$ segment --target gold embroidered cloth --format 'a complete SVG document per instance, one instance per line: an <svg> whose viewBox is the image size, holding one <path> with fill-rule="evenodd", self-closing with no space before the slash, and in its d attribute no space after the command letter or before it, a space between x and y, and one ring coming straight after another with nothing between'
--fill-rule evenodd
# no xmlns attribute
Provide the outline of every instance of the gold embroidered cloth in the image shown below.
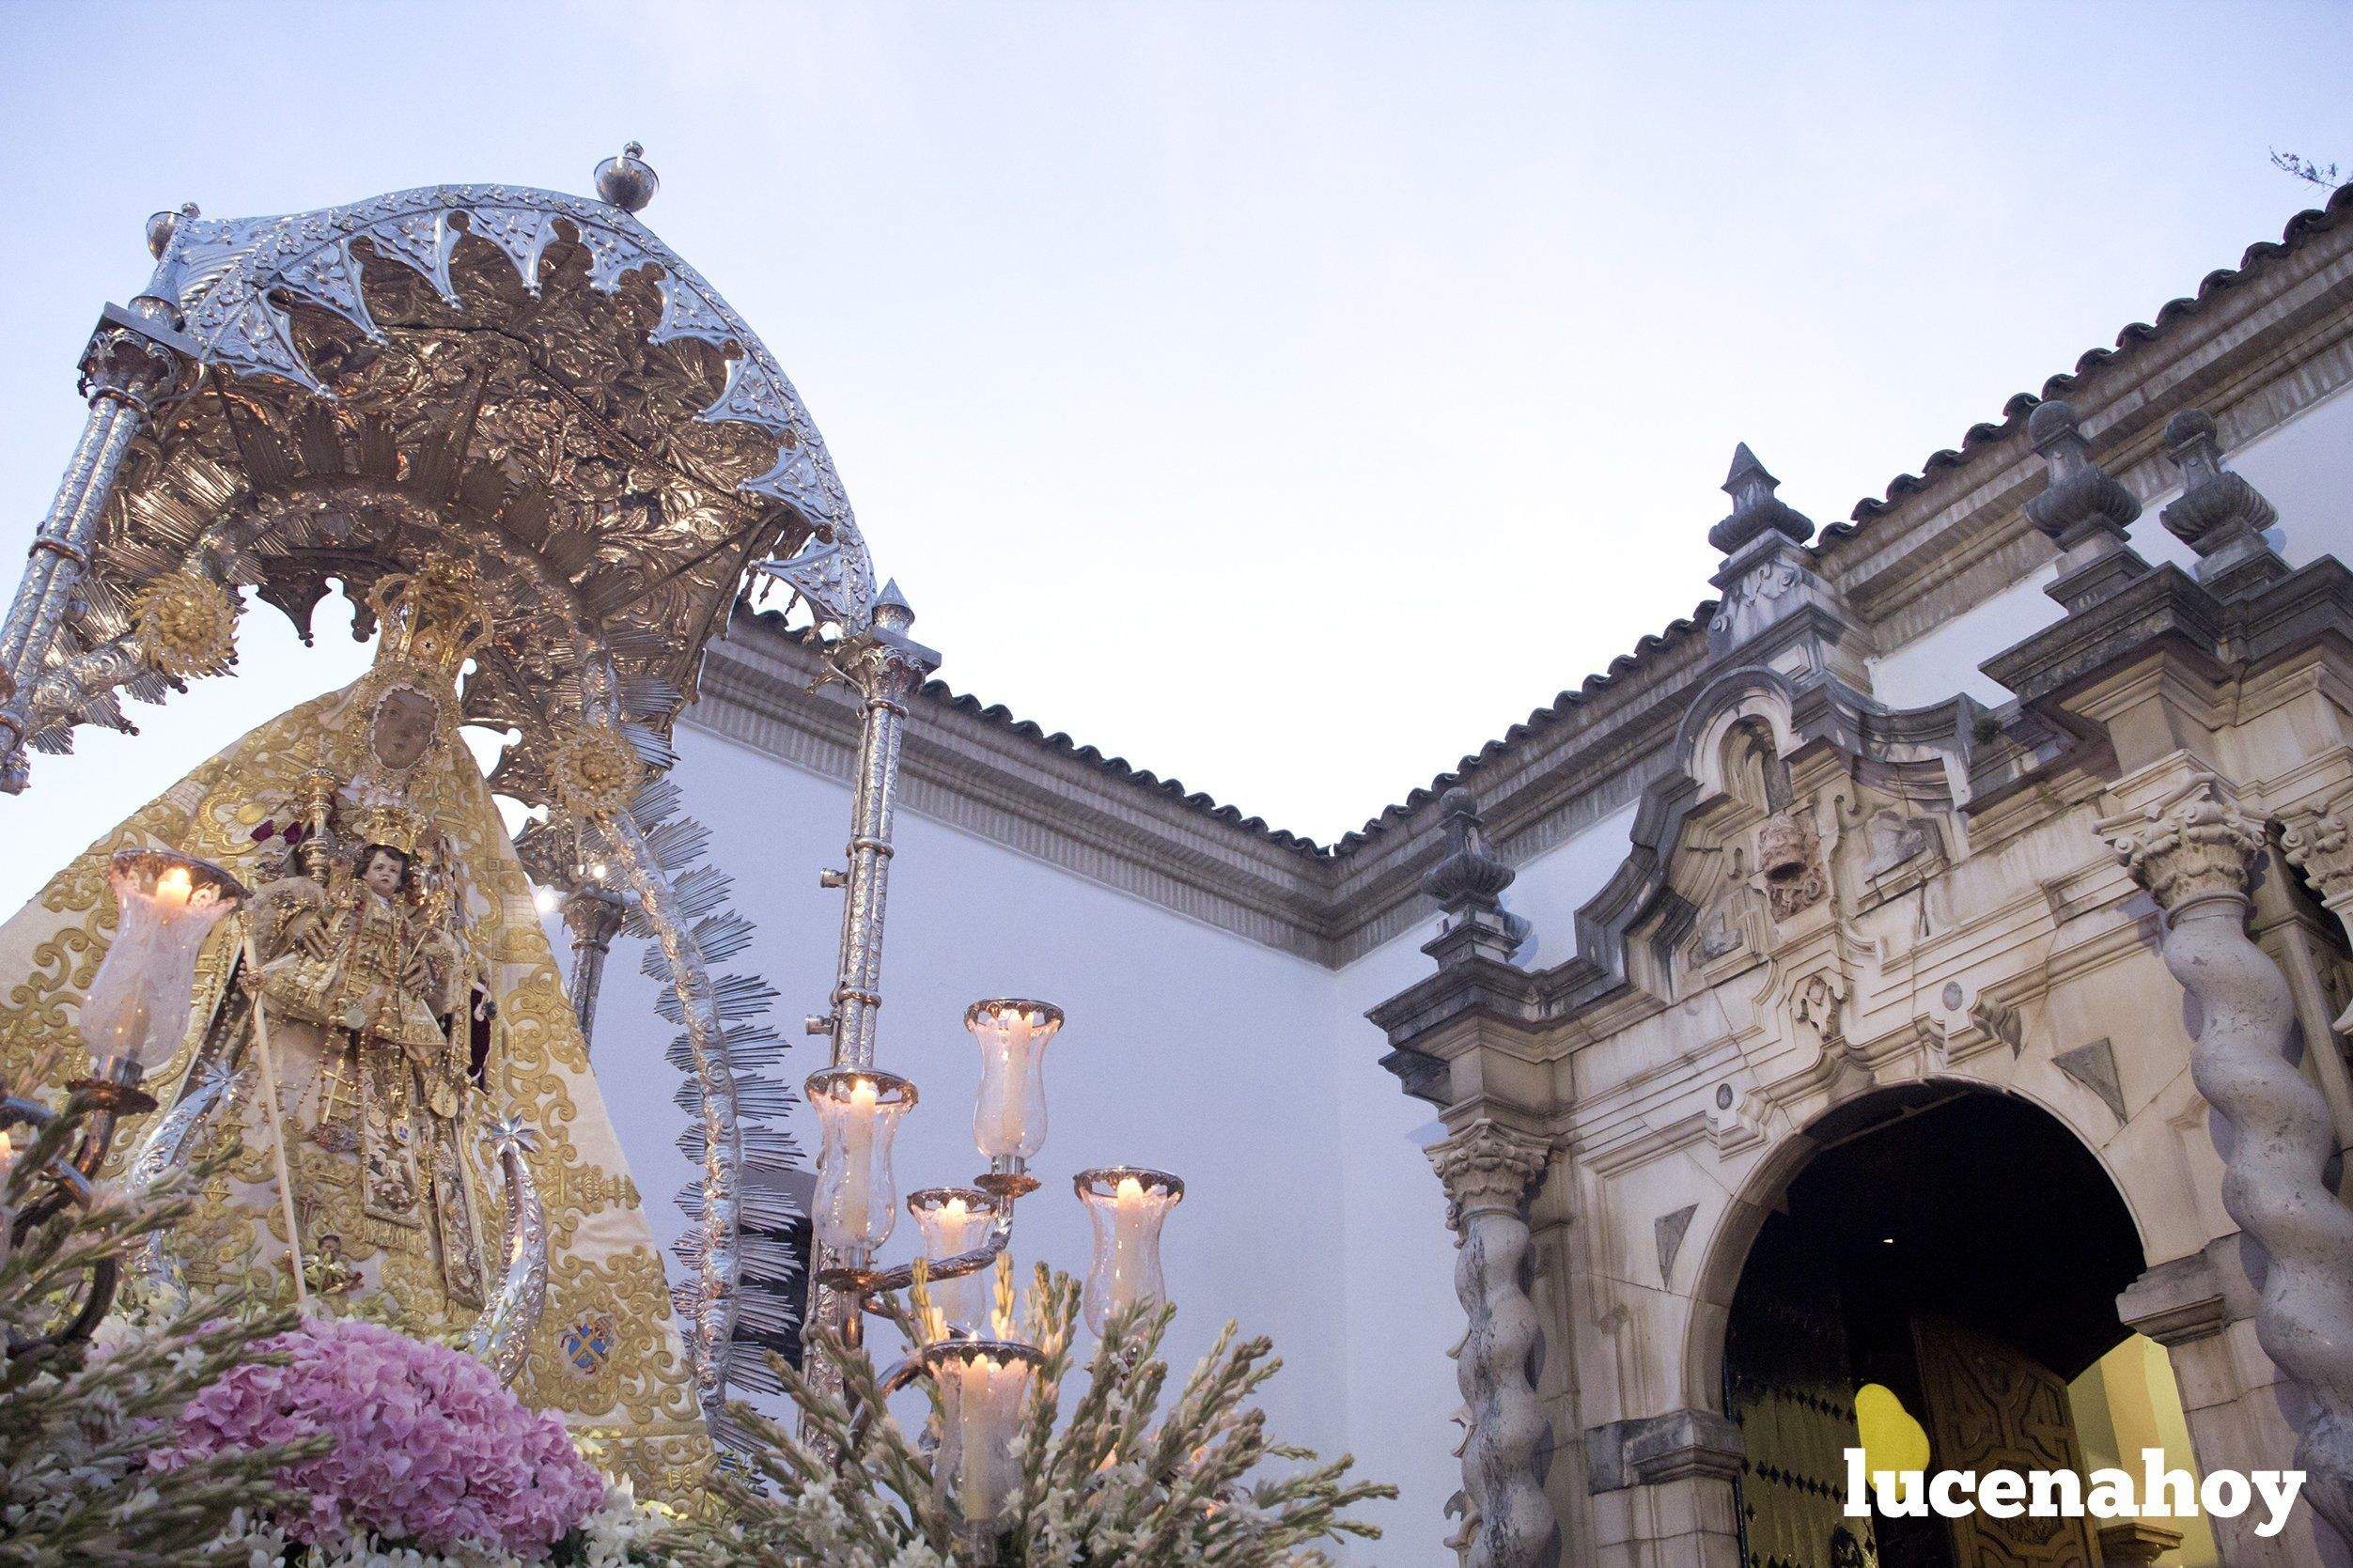
<svg viewBox="0 0 2353 1568"><path fill-rule="evenodd" d="M491 1118L515 1112L539 1135L529 1159L548 1215L550 1255L547 1304L516 1389L528 1404L556 1411L647 1496L677 1498L696 1486L709 1457L660 1257L620 1152L525 877L481 771L444 717L429 753L402 779L406 806L449 846L476 977L496 1005L480 1090L468 1090L455 1172L439 1157L420 1162L458 1206L443 1205L443 1267L382 1230L339 1237L380 1311L417 1333L462 1328L475 1303L462 1255L482 1253L484 1290L498 1289L503 1216L473 1132ZM20 1086L45 1063L53 1081L87 1069L75 1030L76 1013L114 929L103 873L113 852L131 846L164 846L216 862L256 887L282 869L281 846L254 841L258 825L292 821L304 781L320 768L346 782L363 774L379 681L374 675L261 724L80 854L0 930L0 1067ZM291 1297L257 1083L249 1050L234 1101L212 1114L210 1131L238 1152L227 1174L175 1245L193 1282ZM168 1106L221 1005L245 923L226 921L205 954L188 1043L149 1085ZM334 1031L270 1015L284 1079L335 1052ZM294 1187L316 1206L334 1195L298 1168ZM294 1132L288 1151L314 1162L327 1153ZM133 1149L144 1129L133 1123L117 1147ZM281 1082L289 1113L297 1084Z"/></svg>

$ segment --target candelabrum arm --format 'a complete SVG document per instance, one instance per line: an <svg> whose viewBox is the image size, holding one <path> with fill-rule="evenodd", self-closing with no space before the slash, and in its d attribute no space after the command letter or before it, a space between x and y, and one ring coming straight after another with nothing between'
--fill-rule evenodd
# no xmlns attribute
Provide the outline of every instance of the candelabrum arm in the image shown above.
<svg viewBox="0 0 2353 1568"><path fill-rule="evenodd" d="M925 1263L926 1279L934 1281L964 1277L993 1265L1010 1244L1013 1222L1012 1203L1008 1200L994 1219L980 1246L942 1259L927 1259ZM876 1298L882 1295L912 1287L914 1276L912 1263L861 1275L857 1281L865 1312L878 1311Z"/></svg>
<svg viewBox="0 0 2353 1568"><path fill-rule="evenodd" d="M0 1219L8 1225L11 1243L18 1241L70 1203L87 1208L99 1201L94 1179L112 1138L114 1111L100 1109L86 1126L73 1157L55 1158L45 1170L52 1185L49 1192ZM80 1307L60 1328L28 1337L8 1333L7 1350L11 1357L32 1354L87 1339L114 1302L119 1271L118 1262L109 1254L90 1265ZM18 1125L47 1126L59 1114L41 1103L10 1094L0 1100L0 1129Z"/></svg>
<svg viewBox="0 0 2353 1568"><path fill-rule="evenodd" d="M2326 1100L2290 1057L2294 1005L2285 976L2246 934L2251 888L2264 862L2267 837L2261 824L2237 813L2210 779L2199 778L2142 810L2102 822L2101 831L2166 915L2163 960L2198 1004L2190 1071L2201 1094L2228 1126L2221 1193L2226 1211L2267 1255L2255 1310L2256 1338L2272 1361L2308 1391L2315 1408L2301 1426L2296 1459L2309 1476L2307 1497L2343 1537L2353 1543L2353 1217L2326 1181L2334 1141Z"/></svg>
<svg viewBox="0 0 2353 1568"><path fill-rule="evenodd" d="M871 1404L861 1402L851 1410L850 1430L854 1441L860 1438L873 1421L886 1409L889 1397L912 1386L925 1372L921 1356L910 1356L894 1364L877 1380L881 1400Z"/></svg>

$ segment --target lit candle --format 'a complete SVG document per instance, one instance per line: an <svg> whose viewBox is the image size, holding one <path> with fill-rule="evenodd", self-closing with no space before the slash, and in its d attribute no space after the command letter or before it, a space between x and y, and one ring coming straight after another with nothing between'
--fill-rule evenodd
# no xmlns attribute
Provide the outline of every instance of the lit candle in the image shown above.
<svg viewBox="0 0 2353 1568"><path fill-rule="evenodd" d="M1114 1167L1083 1172L1074 1178L1074 1188L1087 1207L1094 1226L1094 1250L1083 1295L1084 1315L1090 1328L1099 1336L1115 1315L1136 1305L1164 1299L1164 1282L1160 1250L1161 1231L1168 1212L1183 1198L1184 1183L1169 1173L1140 1168Z"/></svg>
<svg viewBox="0 0 2353 1568"><path fill-rule="evenodd" d="M870 1224L872 1187L871 1158L879 1098L877 1087L869 1079L851 1083L844 1117L844 1161L843 1229L852 1235L865 1236Z"/></svg>
<svg viewBox="0 0 2353 1568"><path fill-rule="evenodd" d="M99 1063L126 1062L151 1072L176 1051L187 1028L197 953L212 925L245 898L245 889L220 867L172 851L142 848L118 851L110 861L106 878L117 904L117 930L82 1002L78 1019L86 1043Z"/></svg>
<svg viewBox="0 0 2353 1568"><path fill-rule="evenodd" d="M1139 1221L1147 1201L1142 1183L1133 1174L1120 1177L1114 1193L1113 1224L1114 1254L1113 1259L1112 1309L1114 1312L1133 1303L1135 1277L1144 1261L1139 1254L1145 1240Z"/></svg>
<svg viewBox="0 0 2353 1568"><path fill-rule="evenodd" d="M1033 1346L1014 1341L947 1341L926 1351L925 1361L940 1388L943 1416L939 1471L952 1485L958 1511L967 1525L986 1530L996 1525L1018 1480L1012 1444L1026 1391L1042 1353Z"/></svg>
<svg viewBox="0 0 2353 1568"><path fill-rule="evenodd" d="M998 1201L982 1190L967 1188L928 1188L909 1195L906 1205L922 1233L924 1256L936 1264L979 1248L998 1216ZM945 1324L968 1329L979 1327L987 1309L987 1272L979 1270L947 1280L934 1277L927 1286L934 1308Z"/></svg>
<svg viewBox="0 0 2353 1568"><path fill-rule="evenodd" d="M854 1069L830 1069L812 1075L806 1084L808 1103L820 1120L822 1139L812 1219L820 1243L858 1265L891 1234L896 1216L896 1196L891 1166L891 1148L898 1120L917 1100L910 1080L886 1073Z"/></svg>
<svg viewBox="0 0 2353 1568"><path fill-rule="evenodd" d="M974 1108L974 1140L981 1153L990 1158L1031 1158L1041 1149L1048 1127L1043 1086L1044 1053L1064 1022L1061 1010L1048 1003L1013 999L975 1001L966 1014L966 1026L982 1054L982 1079Z"/></svg>

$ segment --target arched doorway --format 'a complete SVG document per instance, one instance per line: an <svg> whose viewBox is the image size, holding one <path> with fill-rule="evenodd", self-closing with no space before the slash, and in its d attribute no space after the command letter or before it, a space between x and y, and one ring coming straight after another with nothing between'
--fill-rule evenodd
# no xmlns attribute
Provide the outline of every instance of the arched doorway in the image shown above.
<svg viewBox="0 0 2353 1568"><path fill-rule="evenodd" d="M2098 1521L1846 1517L1847 1449L1860 1444L1856 1394L1871 1385L1880 1412L1899 1406L1927 1436L1932 1469L2081 1468L2124 1458L2137 1471L2139 1446L2180 1433L2179 1404L2160 1350L2134 1337L2117 1315L2116 1297L2144 1268L2138 1231L2121 1197L2096 1157L2049 1112L2015 1096L1953 1084L1918 1084L1870 1094L1834 1110L1807 1130L1815 1151L1785 1185L1748 1250L1729 1314L1723 1365L1725 1411L1741 1428L1746 1462L1737 1483L1743 1568L1974 1568L1979 1561L2091 1568L2103 1561ZM2195 1529L2165 1562L2210 1561L2210 1544ZM2121 1428L2112 1407L2121 1397L2133 1412Z"/></svg>

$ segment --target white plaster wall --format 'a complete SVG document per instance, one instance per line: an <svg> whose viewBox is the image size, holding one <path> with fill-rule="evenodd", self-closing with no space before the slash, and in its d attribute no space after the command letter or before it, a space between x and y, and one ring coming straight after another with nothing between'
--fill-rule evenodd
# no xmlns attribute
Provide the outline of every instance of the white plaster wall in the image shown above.
<svg viewBox="0 0 2353 1568"><path fill-rule="evenodd" d="M890 889L880 1064L915 1079L924 1096L898 1141L900 1188L967 1180L980 1168L969 1129L978 1065L959 1022L966 1003L982 996L1023 994L1059 1002L1070 1018L1050 1059L1051 1133L1016 1234L1021 1277L1040 1258L1077 1273L1085 1267L1089 1230L1067 1179L1084 1166L1134 1160L1182 1173L1189 1194L1166 1233L1167 1275L1180 1309L1171 1352L1181 1375L1229 1316L1273 1337L1286 1366L1265 1393L1274 1431L1324 1451L1355 1452L1364 1474L1402 1485L1400 1500L1369 1511L1389 1533L1352 1560L1395 1565L1445 1561L1443 1505L1458 1483L1449 1417L1457 1401L1446 1351L1460 1331L1441 1195L1420 1147L1428 1109L1406 1098L1377 1062L1386 1047L1362 1012L1422 973L1417 936L1339 974L1137 900L977 837L902 810ZM841 895L817 887L819 869L841 863L849 806L846 787L709 733L682 727L678 778L692 813L714 829L713 858L736 876L738 906L761 927L758 941L732 968L753 967L785 994L776 1010L796 1037L802 1015L824 1010L838 935ZM637 970L639 944L622 939L610 967L594 1054L618 1132L665 1246L685 1224L670 1197L695 1175L674 1144L689 1117L672 1102L681 1078L662 1058L674 1032L652 1014L654 988ZM783 1075L794 1083L825 1063L820 1040L794 1049ZM903 1217L887 1252L903 1257L913 1232Z"/></svg>
<svg viewBox="0 0 2353 1568"><path fill-rule="evenodd" d="M1515 957L1519 966L1539 970L1554 967L1576 955L1576 910L1601 892L1627 857L1639 802L1631 802L1520 866L1504 902L1508 909L1532 923L1532 938Z"/></svg>
<svg viewBox="0 0 2353 1568"><path fill-rule="evenodd" d="M1392 1076L1376 1068L1387 1041L1363 1014L1432 972L1432 961L1419 950L1439 929L1433 916L1344 968L1335 980L1343 1117L1353 1134L1344 1150L1349 1196L1346 1223L1348 1297L1347 1349L1350 1441L1359 1455L1382 1455L1375 1472L1406 1487L1410 1522L1364 1556L1386 1564L1446 1561L1438 1546L1452 1526L1433 1535L1426 1526L1460 1484L1459 1465L1451 1454L1461 1435L1451 1420L1461 1401L1449 1352L1461 1336L1464 1319L1452 1287L1453 1250L1444 1223L1444 1198L1421 1150L1445 1131L1427 1104L1404 1097ZM1626 858L1636 807L1631 803L1520 867L1504 904L1532 924L1532 939L1516 959L1524 968L1550 968L1574 955L1576 909L1598 893Z"/></svg>
<svg viewBox="0 0 2353 1568"><path fill-rule="evenodd" d="M2353 563L2353 389L2342 389L2277 428L2226 455L2224 459L2268 498L2281 515L2273 543L2298 567L2326 553ZM2060 618L2062 609L2043 592L2056 570L2054 562L1960 615L1869 661L1875 697L1892 707L1913 707L1942 702L1960 691L1990 705L2008 700L2009 692L1978 671L1978 664ZM2158 513L2180 493L2175 486L2148 503L2130 531L2134 547L2147 561L2193 568L2196 555L2163 527Z"/></svg>
<svg viewBox="0 0 2353 1568"><path fill-rule="evenodd" d="M2284 425L2226 457L2226 461L2264 492L2280 513L2281 548L2292 565L2300 566L2325 553L2353 564L2353 388L2345 388L2311 407Z"/></svg>
<svg viewBox="0 0 2353 1568"><path fill-rule="evenodd" d="M1395 1565L1452 1562L1441 1544L1455 1529L1442 1511L1462 1482L1454 1450L1462 1436L1451 1418L1461 1402L1451 1351L1466 1323L1452 1284L1456 1252L1445 1224L1445 1197L1423 1150L1444 1134L1432 1108L1403 1094L1395 1077L1378 1065L1388 1043L1364 1012L1432 972L1432 961L1418 949L1435 931L1434 921L1405 933L1330 976L1340 1120L1348 1131L1340 1151L1348 1198L1343 1222L1345 1349L1349 1449L1366 1463L1368 1473L1400 1485L1404 1495L1384 1525L1389 1538L1359 1550L1358 1560Z"/></svg>

